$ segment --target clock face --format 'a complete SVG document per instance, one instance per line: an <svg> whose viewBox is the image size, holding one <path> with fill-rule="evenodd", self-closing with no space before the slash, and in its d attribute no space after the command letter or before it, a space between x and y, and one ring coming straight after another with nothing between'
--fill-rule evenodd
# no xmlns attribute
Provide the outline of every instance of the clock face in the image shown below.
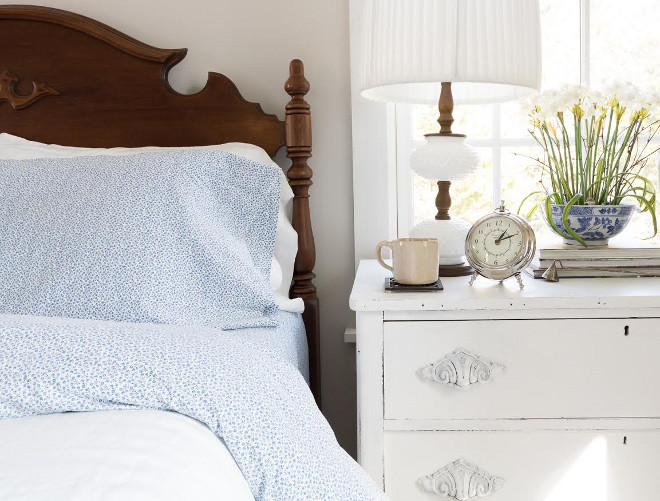
<svg viewBox="0 0 660 501"><path fill-rule="evenodd" d="M533 259L536 248L536 242L533 230L525 220L518 216L507 211L502 204L498 209L476 221L469 231L466 240L465 248L467 260L477 273L488 278L501 281L514 275L518 277L520 283L519 273L527 267Z"/></svg>
<svg viewBox="0 0 660 501"><path fill-rule="evenodd" d="M505 267L517 261L518 256L524 251L523 232L519 224L510 217L497 215L492 216L476 223L470 232L467 242L473 258L477 260L483 265L500 268Z"/></svg>

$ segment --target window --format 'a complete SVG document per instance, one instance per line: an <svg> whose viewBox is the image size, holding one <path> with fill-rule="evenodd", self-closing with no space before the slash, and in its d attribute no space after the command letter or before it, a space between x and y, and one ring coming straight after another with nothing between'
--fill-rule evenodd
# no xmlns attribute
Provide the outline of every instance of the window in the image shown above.
<svg viewBox="0 0 660 501"><path fill-rule="evenodd" d="M613 80L630 81L643 88L657 89L660 85L660 38L656 32L660 21L660 12L654 0L633 0L623 5L617 0L541 0L542 41L543 45L543 89L578 83L599 86ZM482 158L482 167L467 179L452 182L452 214L471 223L505 199L509 209L515 211L524 196L539 187L540 171L527 156L538 156L541 152L527 133L527 113L518 101L494 105L457 106L454 110L454 131L466 134L471 145L478 149ZM396 105L397 147L398 234L404 236L416 222L435 216L436 183L416 176L409 168L410 151L422 141L424 133L437 132L437 108L430 106ZM626 231L628 235L643 239L652 234L652 223L648 214L640 214L635 217ZM539 216L535 216L531 222L540 239L550 234ZM655 157L648 162L645 174L658 185L658 176ZM660 136L653 140L660 144Z"/></svg>

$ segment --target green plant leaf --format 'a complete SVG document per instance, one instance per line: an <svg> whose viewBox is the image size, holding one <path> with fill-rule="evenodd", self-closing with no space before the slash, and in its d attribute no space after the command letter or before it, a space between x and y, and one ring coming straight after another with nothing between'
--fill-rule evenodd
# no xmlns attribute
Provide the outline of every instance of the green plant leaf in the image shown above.
<svg viewBox="0 0 660 501"><path fill-rule="evenodd" d="M532 197L539 194L543 195L546 193L543 191L534 191L526 196L521 202L517 210L517 214L520 215L524 204L528 200ZM528 219L532 216L538 206L538 204L534 204L531 210L526 214L525 218Z"/></svg>
<svg viewBox="0 0 660 501"><path fill-rule="evenodd" d="M582 196L582 194L578 193L566 204L562 213L562 222L566 231L570 234L573 239L577 241L585 247L587 247L586 243L570 226L568 221L568 217L571 209L577 202Z"/></svg>
<svg viewBox="0 0 660 501"><path fill-rule="evenodd" d="M651 216L653 225L654 233L650 236L644 239L649 239L655 237L658 232L657 217L653 206L646 199L638 195L630 194L626 196L636 199L640 204L646 207L641 211L644 212L648 210Z"/></svg>
<svg viewBox="0 0 660 501"><path fill-rule="evenodd" d="M545 215L547 223L551 226L554 231L561 236L569 240L571 237L558 228L554 222L552 215L551 205L552 203L552 199L557 193L552 193L547 196L544 203L545 207Z"/></svg>

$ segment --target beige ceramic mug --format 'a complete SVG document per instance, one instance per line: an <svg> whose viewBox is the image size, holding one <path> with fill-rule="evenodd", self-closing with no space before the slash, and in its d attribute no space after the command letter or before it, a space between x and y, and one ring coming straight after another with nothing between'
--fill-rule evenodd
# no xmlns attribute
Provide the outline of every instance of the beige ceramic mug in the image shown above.
<svg viewBox="0 0 660 501"><path fill-rule="evenodd" d="M401 238L391 241L383 241L379 243L376 249L377 260L384 267L393 272L394 280L400 284L414 285L431 284L438 280L439 265L438 252L438 239L420 238ZM384 262L381 255L383 247L389 247L392 251L392 267Z"/></svg>

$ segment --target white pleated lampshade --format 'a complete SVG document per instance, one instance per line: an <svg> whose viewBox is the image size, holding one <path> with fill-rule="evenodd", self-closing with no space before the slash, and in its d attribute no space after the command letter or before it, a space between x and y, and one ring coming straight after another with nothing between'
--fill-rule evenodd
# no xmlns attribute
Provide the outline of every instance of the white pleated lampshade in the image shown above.
<svg viewBox="0 0 660 501"><path fill-rule="evenodd" d="M362 45L363 72L360 76L360 89L364 97L387 102L438 103L441 82L451 82L455 104L470 103L501 102L518 98L540 87L541 69L540 14L538 0L364 0L364 22Z"/></svg>

